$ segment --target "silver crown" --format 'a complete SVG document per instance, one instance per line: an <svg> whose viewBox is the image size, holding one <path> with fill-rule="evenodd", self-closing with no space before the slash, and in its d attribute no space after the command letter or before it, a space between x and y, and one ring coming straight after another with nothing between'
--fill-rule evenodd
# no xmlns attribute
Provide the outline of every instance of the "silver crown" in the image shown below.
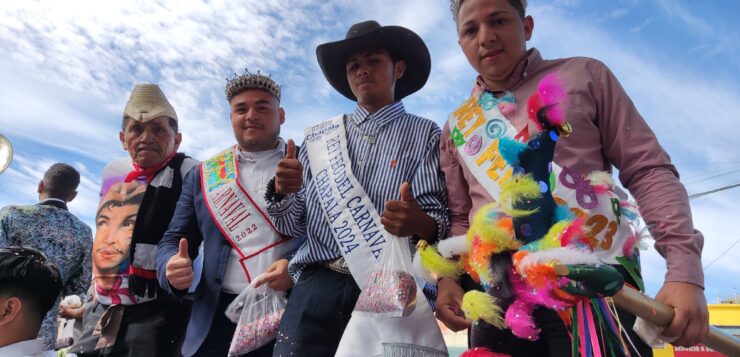
<svg viewBox="0 0 740 357"><path fill-rule="evenodd" d="M227 79L227 83L225 87L225 93L227 101L229 101L236 95L247 89L261 89L275 96L279 102L281 95L281 87L272 79L270 75L263 75L258 69L257 73L252 73L245 69L245 73L242 75L238 75L235 73L233 79Z"/></svg>

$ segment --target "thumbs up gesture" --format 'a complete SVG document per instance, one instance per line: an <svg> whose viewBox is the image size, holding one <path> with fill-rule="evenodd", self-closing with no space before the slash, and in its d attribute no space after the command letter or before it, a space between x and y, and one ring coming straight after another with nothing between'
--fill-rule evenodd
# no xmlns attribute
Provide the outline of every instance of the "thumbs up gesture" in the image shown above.
<svg viewBox="0 0 740 357"><path fill-rule="evenodd" d="M399 189L400 200L389 200L385 202L384 210L381 218L381 222L386 230L390 233L400 237L415 235L423 239L432 240L436 237L437 223L422 210L414 198L411 192L411 185L407 182L403 182Z"/></svg>
<svg viewBox="0 0 740 357"><path fill-rule="evenodd" d="M278 164L275 177L275 192L284 195L300 191L303 181L302 182L303 168L301 163L297 158L296 147L294 141L289 139L287 143L286 156Z"/></svg>
<svg viewBox="0 0 740 357"><path fill-rule="evenodd" d="M194 275L192 267L192 262L188 253L188 241L184 238L180 239L178 253L171 257L166 266L166 276L171 286L176 289L181 290L188 289L192 283Z"/></svg>

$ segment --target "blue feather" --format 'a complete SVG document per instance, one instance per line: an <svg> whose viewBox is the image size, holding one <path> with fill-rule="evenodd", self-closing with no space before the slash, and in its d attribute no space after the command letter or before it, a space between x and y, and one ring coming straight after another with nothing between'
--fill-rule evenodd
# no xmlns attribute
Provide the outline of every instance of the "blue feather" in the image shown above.
<svg viewBox="0 0 740 357"><path fill-rule="evenodd" d="M504 137L499 139L499 150L501 154L504 159L509 165L514 167L518 166L519 162L519 157L522 152L527 149L527 144L514 139Z"/></svg>
<svg viewBox="0 0 740 357"><path fill-rule="evenodd" d="M574 220L576 216L572 213L567 205L558 205L555 209L553 217L553 222L558 222L564 220Z"/></svg>

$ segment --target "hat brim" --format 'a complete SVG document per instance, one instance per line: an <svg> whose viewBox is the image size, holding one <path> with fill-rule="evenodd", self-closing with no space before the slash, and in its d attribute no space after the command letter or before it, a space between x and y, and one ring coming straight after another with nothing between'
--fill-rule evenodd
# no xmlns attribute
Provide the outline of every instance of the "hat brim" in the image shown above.
<svg viewBox="0 0 740 357"><path fill-rule="evenodd" d="M417 91L423 87L429 76L431 68L431 61L428 48L420 37L412 31L400 26L384 26L377 30L365 35L319 45L316 51L319 64L323 73L330 84L340 93L351 100L358 101L352 92L346 76L346 59L351 55L360 51L376 48L383 48L391 52L393 56L406 62L406 68L403 76L396 81L395 90L395 100L399 100Z"/></svg>

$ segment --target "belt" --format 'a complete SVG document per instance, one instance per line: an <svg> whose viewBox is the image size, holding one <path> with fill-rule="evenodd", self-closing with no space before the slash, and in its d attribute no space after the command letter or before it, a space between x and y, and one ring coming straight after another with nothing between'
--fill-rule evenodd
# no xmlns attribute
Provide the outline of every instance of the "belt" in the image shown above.
<svg viewBox="0 0 740 357"><path fill-rule="evenodd" d="M347 274L351 274L351 273L344 257L340 257L340 258L334 260L323 262L320 264L330 269L340 273Z"/></svg>

